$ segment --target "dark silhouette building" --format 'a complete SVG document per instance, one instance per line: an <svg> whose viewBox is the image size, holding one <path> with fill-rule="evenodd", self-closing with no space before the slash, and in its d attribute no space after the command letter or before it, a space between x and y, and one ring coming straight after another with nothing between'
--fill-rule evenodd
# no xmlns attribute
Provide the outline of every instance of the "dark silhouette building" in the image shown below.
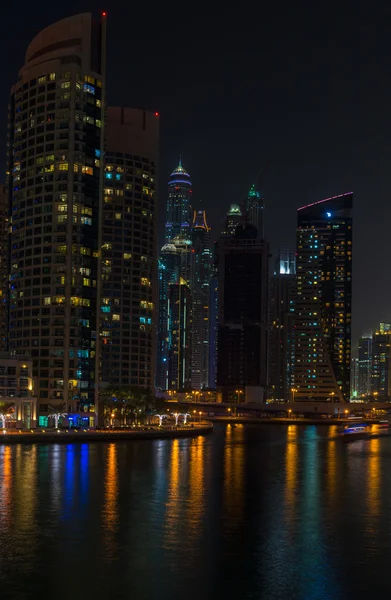
<svg viewBox="0 0 391 600"><path fill-rule="evenodd" d="M237 225L233 236L221 236L217 246L217 263L219 282L218 351L217 370L217 389L221 393L223 401L264 401L267 378L268 257L268 245L257 237L257 230L253 225L246 223Z"/></svg>
<svg viewBox="0 0 391 600"><path fill-rule="evenodd" d="M305 400L310 399L324 401L332 398L341 402L350 399L351 331L352 279L352 219L353 193L347 193L307 205L298 210L297 245L297 293L295 311L295 365L294 374L296 399Z"/></svg>
<svg viewBox="0 0 391 600"><path fill-rule="evenodd" d="M186 391L191 389L191 363L192 341L192 316L191 295L188 283L180 277L179 282L169 285L168 308L168 314L169 354L168 377L168 390Z"/></svg>
<svg viewBox="0 0 391 600"><path fill-rule="evenodd" d="M357 392L359 397L365 397L370 395L371 391L372 367L372 332L363 336L359 339L358 358L358 388Z"/></svg>

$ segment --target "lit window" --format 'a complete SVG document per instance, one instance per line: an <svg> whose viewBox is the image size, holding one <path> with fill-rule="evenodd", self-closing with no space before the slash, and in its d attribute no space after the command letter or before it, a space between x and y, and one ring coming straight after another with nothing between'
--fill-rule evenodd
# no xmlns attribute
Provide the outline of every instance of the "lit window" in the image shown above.
<svg viewBox="0 0 391 600"><path fill-rule="evenodd" d="M94 161L95 167L100 167L100 160L95 158Z"/></svg>
<svg viewBox="0 0 391 600"><path fill-rule="evenodd" d="M68 171L68 164L67 162L65 163L59 163L58 168L61 171Z"/></svg>
<svg viewBox="0 0 391 600"><path fill-rule="evenodd" d="M116 173L116 180L120 180L121 178L121 174L120 173Z"/></svg>
<svg viewBox="0 0 391 600"><path fill-rule="evenodd" d="M101 81L97 79L96 82L96 86L100 88L102 87L102 83Z"/></svg>
<svg viewBox="0 0 391 600"><path fill-rule="evenodd" d="M92 219L89 217L82 216L80 219L81 224L84 225L92 225Z"/></svg>
<svg viewBox="0 0 391 600"><path fill-rule="evenodd" d="M113 314L112 317L113 321L120 321L120 315L118 314Z"/></svg>
<svg viewBox="0 0 391 600"><path fill-rule="evenodd" d="M115 213L115 219L117 220L121 220L122 218L122 217L121 213Z"/></svg>
<svg viewBox="0 0 391 600"><path fill-rule="evenodd" d="M99 149L95 149L95 156L98 158L100 158L101 154L101 151Z"/></svg>
<svg viewBox="0 0 391 600"><path fill-rule="evenodd" d="M55 157L54 158L54 154L50 155L47 155L45 158L46 163L47 162L51 162L54 161Z"/></svg>
<svg viewBox="0 0 391 600"><path fill-rule="evenodd" d="M38 84L41 84L46 82L46 75L44 76L42 76L38 78Z"/></svg>
<svg viewBox="0 0 391 600"><path fill-rule="evenodd" d="M100 128L102 125L102 124L101 120L97 119L96 120L96 126Z"/></svg>
<svg viewBox="0 0 391 600"><path fill-rule="evenodd" d="M76 163L74 163L74 172L78 172L79 171L79 167L81 167Z"/></svg>
<svg viewBox="0 0 391 600"><path fill-rule="evenodd" d="M95 95L95 89L94 87L90 85L85 83L84 86L84 92L94 95Z"/></svg>
<svg viewBox="0 0 391 600"><path fill-rule="evenodd" d="M129 191L133 189L133 185L129 183L125 184L125 188L128 192Z"/></svg>
<svg viewBox="0 0 391 600"><path fill-rule="evenodd" d="M50 81L54 81L56 79L56 75L54 72L49 74L49 79Z"/></svg>
<svg viewBox="0 0 391 600"><path fill-rule="evenodd" d="M130 253L124 253L123 256L124 259L127 260L131 259L132 258L132 254Z"/></svg>
<svg viewBox="0 0 391 600"><path fill-rule="evenodd" d="M67 246L65 245L60 245L58 246L57 247L57 252L65 254L66 252Z"/></svg>
<svg viewBox="0 0 391 600"><path fill-rule="evenodd" d="M83 278L83 286L85 286L90 287L91 285L91 280L88 278Z"/></svg>
<svg viewBox="0 0 391 600"><path fill-rule="evenodd" d="M93 175L93 167L86 166L82 166L82 171L84 174Z"/></svg>
<svg viewBox="0 0 391 600"><path fill-rule="evenodd" d="M63 74L63 78L65 79L69 79L71 78L71 74L70 72L66 72Z"/></svg>
<svg viewBox="0 0 391 600"><path fill-rule="evenodd" d="M44 300L44 305L50 305L51 303L51 297L45 297Z"/></svg>
<svg viewBox="0 0 391 600"><path fill-rule="evenodd" d="M89 124L94 125L94 118L90 116L86 115L85 115L83 119L84 121L85 122Z"/></svg>
<svg viewBox="0 0 391 600"><path fill-rule="evenodd" d="M111 173L106 173L105 175L106 179L111 179L109 180L113 179L113 174Z"/></svg>
<svg viewBox="0 0 391 600"><path fill-rule="evenodd" d="M81 247L80 248L80 254L85 255L91 256L91 249L83 246Z"/></svg>
<svg viewBox="0 0 391 600"><path fill-rule="evenodd" d="M87 75L84 76L84 81L87 83L89 83L93 85L95 84L95 78L91 76Z"/></svg>
<svg viewBox="0 0 391 600"><path fill-rule="evenodd" d="M101 107L101 101L100 99L96 99L96 105L97 107Z"/></svg>
<svg viewBox="0 0 391 600"><path fill-rule="evenodd" d="M112 195L114 194L114 190L111 188L105 188L104 190L104 194L107 195Z"/></svg>
<svg viewBox="0 0 391 600"><path fill-rule="evenodd" d="M71 84L70 85L70 81L65 81L67 82L62 82L61 85L61 89L69 89Z"/></svg>

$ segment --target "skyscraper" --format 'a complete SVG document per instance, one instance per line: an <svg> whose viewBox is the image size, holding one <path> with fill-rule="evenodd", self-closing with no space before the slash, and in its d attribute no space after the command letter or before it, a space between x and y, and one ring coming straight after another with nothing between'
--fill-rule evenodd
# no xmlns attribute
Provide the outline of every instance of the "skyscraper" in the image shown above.
<svg viewBox="0 0 391 600"><path fill-rule="evenodd" d="M9 346L11 351L26 352L32 356L34 366L33 375L39 377L36 390L39 400L41 413L47 412L48 402L65 401L69 412L91 411L91 423L98 374L95 367L96 354L98 261L102 198L101 189L104 136L106 31L105 18L95 22L89 14L81 14L57 22L38 34L27 49L25 64L20 70L19 79L12 89L9 119L9 193L12 212L10 294L10 325Z"/></svg>
<svg viewBox="0 0 391 600"><path fill-rule="evenodd" d="M168 198L166 212L165 237L167 243L175 237L180 235L189 240L192 220L191 197L192 199L192 184L189 175L182 165L181 159L176 169L171 173L168 185Z"/></svg>
<svg viewBox="0 0 391 600"><path fill-rule="evenodd" d="M273 399L286 401L290 399L293 385L294 343L294 310L296 294L296 260L295 251L283 247L277 254L274 271L270 281L269 310L269 329L268 346L269 350L268 367L268 396Z"/></svg>
<svg viewBox="0 0 391 600"><path fill-rule="evenodd" d="M156 179L159 139L159 120L155 113L128 108L108 107L107 112L105 169L101 247L101 281L98 287L100 315L100 381L114 387L132 385L153 389L156 363L157 277L157 214Z"/></svg>
<svg viewBox="0 0 391 600"><path fill-rule="evenodd" d="M217 371L217 389L221 393L223 401L264 401L267 379L267 345L268 281L268 245L257 237L257 229L249 223L236 227L234 236L222 236L219 240L217 248L217 262L219 278L218 352Z"/></svg>
<svg viewBox="0 0 391 600"><path fill-rule="evenodd" d="M191 339L192 333L191 321L192 319L190 287L186 281L180 278L178 282L169 285L168 309L169 355L168 382L168 389L172 390L185 391L191 389L191 349L192 343Z"/></svg>
<svg viewBox="0 0 391 600"><path fill-rule="evenodd" d="M158 345L156 375L156 388L163 391L168 389L169 350L170 346L170 342L168 326L168 309L169 285L179 281L179 263L177 254L177 250L174 244L168 243L163 246L158 263L158 285L159 295L158 318Z"/></svg>
<svg viewBox="0 0 391 600"><path fill-rule="evenodd" d="M351 327L352 277L352 217L353 193L348 193L307 205L298 210L297 246L297 295L295 311L295 366L294 373L296 393L295 398L303 400L312 399L325 401L332 396L342 402L350 398Z"/></svg>
<svg viewBox="0 0 391 600"><path fill-rule="evenodd" d="M226 215L224 230L222 235L230 235L228 236L234 235L237 225L241 223L243 219L242 210L238 204L231 204L229 210Z"/></svg>
<svg viewBox="0 0 391 600"><path fill-rule="evenodd" d="M381 323L378 331L373 334L372 341L372 354L371 377L371 388L370 393L377 399L386 400L391 397L391 334L390 325Z"/></svg>
<svg viewBox="0 0 391 600"><path fill-rule="evenodd" d="M372 366L372 332L368 332L359 339L358 359L358 396L368 396L371 392Z"/></svg>
<svg viewBox="0 0 391 600"><path fill-rule="evenodd" d="M258 236L262 239L264 238L264 200L260 193L253 184L247 196L247 209L249 216L250 223L256 227L258 232Z"/></svg>
<svg viewBox="0 0 391 600"><path fill-rule="evenodd" d="M8 285L9 259L8 236L9 214L9 200L6 186L0 184L0 352L6 351L8 346Z"/></svg>
<svg viewBox="0 0 391 600"><path fill-rule="evenodd" d="M194 211L192 227L192 243L194 251L194 269L191 283L192 301L192 389L198 389L207 388L209 384L209 315L211 264L211 250L210 229L207 223L205 211L200 209Z"/></svg>

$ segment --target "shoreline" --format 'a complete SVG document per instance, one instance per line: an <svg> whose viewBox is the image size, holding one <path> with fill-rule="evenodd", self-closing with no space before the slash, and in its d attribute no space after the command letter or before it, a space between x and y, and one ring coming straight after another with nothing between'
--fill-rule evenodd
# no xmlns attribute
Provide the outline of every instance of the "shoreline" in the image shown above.
<svg viewBox="0 0 391 600"><path fill-rule="evenodd" d="M280 418L276 417L260 418L255 417L251 418L241 417L230 417L208 416L208 419L213 423L239 424L280 425L290 425L294 424L301 425L324 425L329 426L349 424L353 421L346 419L334 419L312 418Z"/></svg>
<svg viewBox="0 0 391 600"><path fill-rule="evenodd" d="M71 443L119 441L165 439L170 439L192 437L211 433L213 430L213 425L210 421L192 428L190 427L176 429L136 430L96 430L77 431L73 430L61 431L51 430L31 432L19 433L10 432L6 433L0 433L0 444L15 444L24 443L28 444L37 443L50 444L55 443L66 444Z"/></svg>

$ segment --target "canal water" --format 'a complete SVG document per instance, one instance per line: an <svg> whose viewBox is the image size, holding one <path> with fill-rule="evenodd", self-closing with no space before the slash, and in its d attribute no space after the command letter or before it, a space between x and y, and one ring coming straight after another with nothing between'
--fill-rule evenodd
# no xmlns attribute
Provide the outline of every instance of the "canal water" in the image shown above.
<svg viewBox="0 0 391 600"><path fill-rule="evenodd" d="M63 445L32 445L0 446L0 599L119 599L146 600L261 599L348 600L368 593L374 598L391 595L391 437L347 444L333 438L336 429L321 426L217 425L213 434L192 439Z"/></svg>

